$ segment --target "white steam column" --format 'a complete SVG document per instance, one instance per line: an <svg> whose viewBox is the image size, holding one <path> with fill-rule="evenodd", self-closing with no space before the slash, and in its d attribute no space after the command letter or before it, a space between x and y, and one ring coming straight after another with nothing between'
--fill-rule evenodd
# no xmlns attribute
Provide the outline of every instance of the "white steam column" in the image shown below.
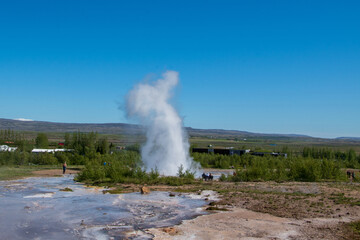
<svg viewBox="0 0 360 240"><path fill-rule="evenodd" d="M127 97L127 113L129 117L135 117L139 119L142 124L146 127L146 134L147 140L141 151L142 159L148 171L157 168L160 174L175 176L181 164L185 170L195 166L192 159L189 155L189 142L183 128L182 121L175 109L169 102L171 95L171 90L178 84L178 72L172 71L167 71L163 74L163 78L156 81L151 84L138 84L131 90Z"/></svg>

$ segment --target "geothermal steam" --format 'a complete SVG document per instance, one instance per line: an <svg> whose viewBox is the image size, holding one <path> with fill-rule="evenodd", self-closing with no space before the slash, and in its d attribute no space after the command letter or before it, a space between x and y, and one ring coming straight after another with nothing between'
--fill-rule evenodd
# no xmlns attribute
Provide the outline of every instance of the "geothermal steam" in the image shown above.
<svg viewBox="0 0 360 240"><path fill-rule="evenodd" d="M157 168L160 174L169 175L176 175L181 164L185 170L192 167L193 161L189 155L189 144L185 133L182 126L182 121L175 109L169 102L172 90L178 84L178 73L174 71L168 71L163 74L163 78L156 81L151 84L138 84L129 93L127 99L127 113L129 117L137 117L145 127L147 140L141 151L142 158L146 166L147 170L155 169Z"/></svg>

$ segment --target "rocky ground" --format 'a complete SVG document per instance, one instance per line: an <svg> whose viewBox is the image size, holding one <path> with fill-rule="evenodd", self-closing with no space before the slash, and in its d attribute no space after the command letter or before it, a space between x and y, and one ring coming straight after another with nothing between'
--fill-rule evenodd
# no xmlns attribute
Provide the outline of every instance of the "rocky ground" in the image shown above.
<svg viewBox="0 0 360 240"><path fill-rule="evenodd" d="M201 216L193 220L185 221L180 225L172 228L158 229L150 229L156 239L331 239L360 239L360 235L354 229L354 224L360 220L360 185L356 183L301 183L297 182L283 183L268 182L242 183L209 182L200 186L189 186L173 189L173 191L201 191L201 188L216 190L221 196L221 200L214 202L210 200L208 209L215 214ZM230 211L220 211L215 209L221 209Z"/></svg>

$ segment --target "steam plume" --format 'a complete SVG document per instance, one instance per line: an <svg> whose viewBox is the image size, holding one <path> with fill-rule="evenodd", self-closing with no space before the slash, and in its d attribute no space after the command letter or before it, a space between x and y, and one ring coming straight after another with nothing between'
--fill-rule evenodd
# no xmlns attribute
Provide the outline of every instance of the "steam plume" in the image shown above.
<svg viewBox="0 0 360 240"><path fill-rule="evenodd" d="M176 175L181 164L186 169L191 169L193 161L189 155L189 144L185 133L182 126L182 121L175 109L169 102L171 95L171 90L178 84L178 72L172 71L166 71L162 76L164 77L150 84L138 84L131 90L127 97L126 107L128 116L138 118L142 124L146 127L146 134L147 140L141 151L142 158L148 170L157 168L160 174L169 175Z"/></svg>

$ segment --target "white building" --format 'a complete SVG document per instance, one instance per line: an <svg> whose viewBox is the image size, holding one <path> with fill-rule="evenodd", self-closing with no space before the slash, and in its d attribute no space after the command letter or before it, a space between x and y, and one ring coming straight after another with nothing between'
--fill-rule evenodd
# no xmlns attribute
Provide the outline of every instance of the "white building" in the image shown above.
<svg viewBox="0 0 360 240"><path fill-rule="evenodd" d="M18 148L16 147L10 147L6 145L0 145L0 152L8 151L9 152L13 152Z"/></svg>
<svg viewBox="0 0 360 240"><path fill-rule="evenodd" d="M65 152L74 151L71 149L34 149L33 148L32 153L50 153L61 152Z"/></svg>

